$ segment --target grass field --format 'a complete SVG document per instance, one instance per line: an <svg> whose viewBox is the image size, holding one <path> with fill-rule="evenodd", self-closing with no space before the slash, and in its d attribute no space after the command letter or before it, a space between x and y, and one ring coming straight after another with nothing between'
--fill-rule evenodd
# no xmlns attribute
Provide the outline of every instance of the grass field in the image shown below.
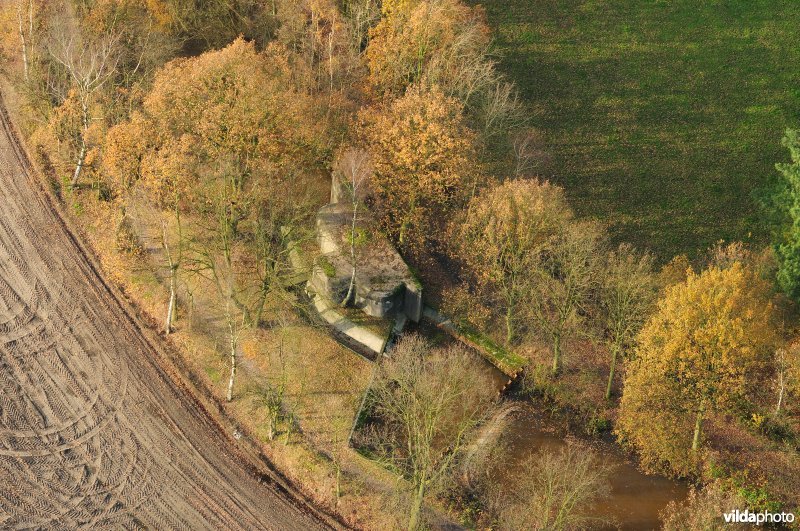
<svg viewBox="0 0 800 531"><path fill-rule="evenodd" d="M622 0L596 1L556 0L484 0L503 70L520 85L534 126L541 131L550 159L540 173L565 187L578 214L607 222L614 239L650 249L663 261L680 252L694 256L720 239L765 243L768 235L755 197L777 181L774 164L788 157L780 143L784 128L800 126L800 2L775 0L689 1Z"/></svg>

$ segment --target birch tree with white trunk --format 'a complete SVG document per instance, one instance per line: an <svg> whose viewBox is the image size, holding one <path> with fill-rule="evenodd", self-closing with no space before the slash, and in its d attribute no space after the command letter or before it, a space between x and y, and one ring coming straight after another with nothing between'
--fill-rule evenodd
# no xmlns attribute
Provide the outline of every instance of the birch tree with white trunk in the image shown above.
<svg viewBox="0 0 800 531"><path fill-rule="evenodd" d="M119 44L121 33L113 28L105 35L98 39L90 40L83 38L77 28L63 21L54 28L51 45L47 48L52 58L66 70L78 97L81 111L81 124L80 145L75 168L70 183L71 188L76 186L83 170L88 149L86 135L91 122L90 112L92 103L96 95L115 76L120 59Z"/></svg>
<svg viewBox="0 0 800 531"><path fill-rule="evenodd" d="M180 221L180 214L176 213L177 235L178 240L175 250L170 244L166 219L162 221L162 247L167 265L169 278L169 297L164 331L167 336L172 332L172 325L175 319L175 314L177 309L178 287L178 276L183 257L183 239Z"/></svg>
<svg viewBox="0 0 800 531"><path fill-rule="evenodd" d="M248 326L244 316L234 306L230 298L225 301L224 315L227 329L228 351L230 369L226 395L226 400L231 403L233 396L233 392L238 366L238 351L242 334Z"/></svg>
<svg viewBox="0 0 800 531"><path fill-rule="evenodd" d="M32 0L25 2L21 0L17 4L17 11L18 27L23 65L24 78L26 83L30 81L30 64L29 51L33 37L34 4ZM25 22L23 12L24 4L27 4L27 19ZM27 24L27 38L25 27Z"/></svg>
<svg viewBox="0 0 800 531"><path fill-rule="evenodd" d="M373 171L368 152L363 150L351 149L343 154L338 161L334 173L334 179L338 179L345 196L344 200L351 202L352 212L348 238L349 248L349 259L351 267L351 275L347 293L341 302L341 306L347 306L354 296L357 267L357 248L364 243L364 232L358 226L360 218L362 201L369 191L369 182Z"/></svg>

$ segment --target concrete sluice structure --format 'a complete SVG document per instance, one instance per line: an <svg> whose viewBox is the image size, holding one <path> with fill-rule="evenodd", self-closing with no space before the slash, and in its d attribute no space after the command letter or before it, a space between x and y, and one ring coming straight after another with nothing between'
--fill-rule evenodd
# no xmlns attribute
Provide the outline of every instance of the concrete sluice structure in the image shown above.
<svg viewBox="0 0 800 531"><path fill-rule="evenodd" d="M358 227L358 242L355 246L355 283L354 295L348 304L375 318L395 319L403 315L409 320L417 323L422 317L423 310L422 295L422 286L400 255L384 236ZM317 218L317 237L321 255L314 265L310 282L317 294L337 304L344 300L348 293L353 272L353 263L351 250L353 206L349 203L338 201L340 194L334 178L331 203L320 209Z"/></svg>

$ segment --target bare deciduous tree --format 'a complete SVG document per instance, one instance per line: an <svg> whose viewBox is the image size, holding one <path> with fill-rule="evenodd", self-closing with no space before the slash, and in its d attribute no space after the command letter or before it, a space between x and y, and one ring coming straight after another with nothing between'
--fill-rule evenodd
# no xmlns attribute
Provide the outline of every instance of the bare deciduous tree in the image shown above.
<svg viewBox="0 0 800 531"><path fill-rule="evenodd" d="M492 83L485 91L478 113L482 123L482 137L490 142L496 137L506 135L510 131L517 129L524 123L523 111L518 92L515 85L500 78Z"/></svg>
<svg viewBox="0 0 800 531"><path fill-rule="evenodd" d="M536 131L528 129L516 134L512 140L512 146L514 157L514 163L513 176L518 179L527 177L534 173L548 158L548 155L541 146L542 142L541 137Z"/></svg>
<svg viewBox="0 0 800 531"><path fill-rule="evenodd" d="M553 352L552 372L558 375L562 366L562 342L577 332L585 319L584 311L589 298L589 294L595 282L594 275L597 265L596 257L600 235L596 227L588 223L574 223L566 226L562 233L553 242L551 247L544 255L541 264L532 270L533 279L531 296L527 307L535 324L550 340Z"/></svg>
<svg viewBox="0 0 800 531"><path fill-rule="evenodd" d="M587 445L572 441L558 451L547 451L533 454L524 461L509 486L497 486L495 508L503 529L571 530L586 529L594 525L607 523L596 517L587 517L584 511L589 505L608 496L610 492L609 477L611 470Z"/></svg>
<svg viewBox="0 0 800 531"><path fill-rule="evenodd" d="M118 46L121 34L112 27L110 32L98 39L90 40L82 38L78 29L69 25L64 20L55 26L49 51L54 60L65 68L76 91L81 109L82 130L80 136L80 146L75 169L69 185L73 187L77 184L83 168L87 152L86 133L90 125L90 107L94 97L116 73L120 57Z"/></svg>
<svg viewBox="0 0 800 531"><path fill-rule="evenodd" d="M288 419L287 408L285 400L288 381L286 371L286 363L284 353L284 337L282 333L277 352L277 371L272 370L272 376L252 387L248 393L255 399L256 403L266 409L267 433L267 439L272 442L278 434L280 423ZM270 368L273 369L273 363Z"/></svg>
<svg viewBox="0 0 800 531"><path fill-rule="evenodd" d="M724 523L723 514L734 508L747 506L747 502L739 493L739 489L726 488L722 480L716 480L700 488L691 488L685 500L681 503L674 501L670 502L660 515L663 524L662 531L715 531L738 526Z"/></svg>
<svg viewBox="0 0 800 531"><path fill-rule="evenodd" d="M726 245L722 239L710 248L708 252L709 256L708 260L710 266L714 266L723 269L730 267L735 263L748 264L752 263L752 255L746 245L741 242L731 242Z"/></svg>
<svg viewBox="0 0 800 531"><path fill-rule="evenodd" d="M413 491L407 529L415 530L420 527L423 502L429 489L435 486L449 474L463 452L468 433L487 413L494 396L491 384L476 366L477 362L474 356L461 347L455 346L443 349L434 349L418 336L410 336L402 339L392 351L390 358L381 364L373 390L376 412L390 428L387 433L388 440L383 442L390 451L386 456L410 479Z"/></svg>
<svg viewBox="0 0 800 531"><path fill-rule="evenodd" d="M361 54L364 47L366 46L370 28L380 20L380 2L377 0L346 0L344 8L348 21L351 52L356 57Z"/></svg>

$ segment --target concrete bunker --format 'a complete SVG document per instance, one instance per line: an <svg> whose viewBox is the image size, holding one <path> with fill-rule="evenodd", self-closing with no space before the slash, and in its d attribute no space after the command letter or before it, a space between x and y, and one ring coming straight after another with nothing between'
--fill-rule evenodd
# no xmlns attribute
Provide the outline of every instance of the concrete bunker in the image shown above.
<svg viewBox="0 0 800 531"><path fill-rule="evenodd" d="M363 238L356 246L356 266L354 295L350 304L372 317L392 319L403 316L417 323L422 318L423 308L421 284L397 251L384 236L373 231L367 231L360 227ZM352 274L351 241L352 206L349 202L340 201L341 193L337 179L333 178L331 194L331 203L323 207L317 215L316 228L320 255L313 267L310 283L317 293L338 305L347 296Z"/></svg>

